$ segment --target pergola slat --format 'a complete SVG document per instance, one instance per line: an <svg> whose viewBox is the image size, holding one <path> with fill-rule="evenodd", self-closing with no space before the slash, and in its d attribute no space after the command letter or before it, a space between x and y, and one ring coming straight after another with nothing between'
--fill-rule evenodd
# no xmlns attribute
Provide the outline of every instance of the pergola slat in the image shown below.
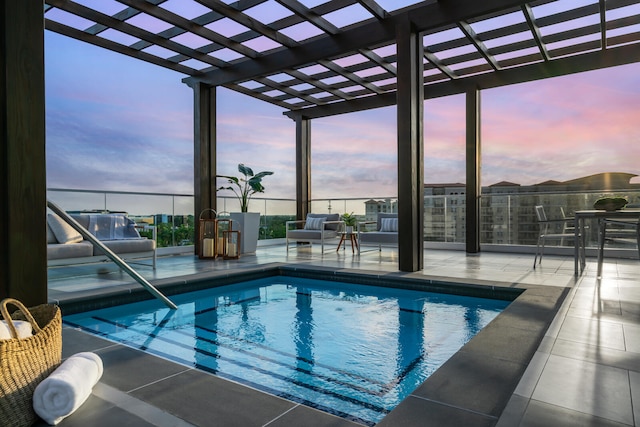
<svg viewBox="0 0 640 427"><path fill-rule="evenodd" d="M640 24L640 17L635 9L613 19L607 19L608 12L639 4L639 0L608 0L575 7L566 2L560 11L537 17L537 8L553 4L555 0L520 1L516 0L469 0L425 1L391 12L385 10L374 0L330 0L310 8L297 0L278 0L277 4L286 12L272 22L267 22L253 12L255 7L264 7L267 0L242 0L227 4L222 0L196 0L204 12L190 19L162 7L165 0L118 0L127 7L110 16L92 9L89 2L81 4L70 0L45 0L45 16L47 29L183 73L187 76L184 81L198 81L208 85L236 88L242 93L289 110L305 109L383 95L396 89L397 54L394 50L397 24L407 18L415 31L425 34L424 56L425 86L452 84L445 92L449 93L470 79L486 79L485 74L497 73L503 68L522 68L539 61L553 62L566 55L583 55L594 49L606 49L624 43L639 43L640 39L633 30L625 34L625 28ZM324 17L357 4L372 17L340 28ZM92 21L94 25L82 30L48 18L58 9ZM169 24L169 28L156 33L128 22L142 12ZM114 29L140 40L128 46L99 37L106 29ZM214 31L225 17L247 29L228 38ZM189 47L177 41L176 37L190 32L211 42L196 48ZM303 23L317 27L320 35L302 41L292 30ZM522 14L522 20L479 30L489 20L517 13ZM597 23L574 24L563 30L549 33L548 28L567 22L575 22L595 16ZM262 52L251 46L264 36L276 46ZM177 53L169 57L160 57L147 52L153 45ZM293 77L274 83L271 75L287 73ZM223 48L236 52L239 57L224 60ZM366 60L350 63L342 60L356 55ZM308 72L304 70L315 65L322 66L320 71ZM365 104L375 105L381 102L366 99ZM612 30L620 33L611 39ZM331 106L337 111L343 111L342 107ZM243 85L252 80L259 84ZM301 102L284 102L295 99Z"/></svg>

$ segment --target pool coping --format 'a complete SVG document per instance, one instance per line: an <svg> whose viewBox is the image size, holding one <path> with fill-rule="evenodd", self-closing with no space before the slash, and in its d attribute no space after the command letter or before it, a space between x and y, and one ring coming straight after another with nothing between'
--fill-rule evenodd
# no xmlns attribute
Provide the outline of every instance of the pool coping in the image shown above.
<svg viewBox="0 0 640 427"><path fill-rule="evenodd" d="M210 287L213 279L216 287L247 280L279 275L310 278L373 285L505 299L515 298L511 304L384 418L377 426L418 425L457 426L461 425L490 426L495 425L570 289L568 285L564 287L494 282L465 279L460 281L429 276L419 273L387 272L328 268L274 263L273 265L249 268L242 271L224 272L209 272L155 281L154 285L168 296ZM131 285L79 295L59 303L64 314L97 309L112 305L116 297L119 304L152 298L145 290L136 285Z"/></svg>

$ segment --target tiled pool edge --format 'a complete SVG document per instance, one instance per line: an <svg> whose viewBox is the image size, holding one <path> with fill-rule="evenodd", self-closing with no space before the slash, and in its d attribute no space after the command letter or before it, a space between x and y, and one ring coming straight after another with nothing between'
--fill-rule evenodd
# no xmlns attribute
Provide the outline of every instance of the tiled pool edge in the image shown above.
<svg viewBox="0 0 640 427"><path fill-rule="evenodd" d="M380 422L378 426L417 425L457 426L461 425L494 426L502 412L568 292L569 288L511 284L492 285L485 282L468 283L446 282L415 274L373 272L282 266L252 268L242 272L194 275L165 283L153 283L169 295L209 287L212 279L217 281L216 286L273 275L302 276L352 282L356 279L365 280L367 284L399 282L424 289L423 285L447 288L455 294L464 291L483 292L488 296L493 293L521 293L511 305L439 369L412 394ZM148 295L134 295L144 290L134 290L126 295L135 299L148 299ZM82 303L81 298L70 303L76 310ZM102 298L113 298L105 294Z"/></svg>
<svg viewBox="0 0 640 427"><path fill-rule="evenodd" d="M567 294L570 288L530 286L513 303L442 366L383 420L378 426L416 425L453 426L469 425L478 426L494 426L508 402Z"/></svg>
<svg viewBox="0 0 640 427"><path fill-rule="evenodd" d="M172 295L278 275L346 282L365 285L410 289L507 300L512 300L523 292L523 288L485 283L473 283L440 279L413 273L391 273L383 274L374 271L345 269L337 270L330 268L293 266L285 264L273 264L275 265L250 268L240 271L216 271L158 280L151 282L154 286L168 297ZM60 305L63 315L99 309L117 305L152 299L153 295L136 283L75 293L75 295L64 300L50 300L50 302Z"/></svg>

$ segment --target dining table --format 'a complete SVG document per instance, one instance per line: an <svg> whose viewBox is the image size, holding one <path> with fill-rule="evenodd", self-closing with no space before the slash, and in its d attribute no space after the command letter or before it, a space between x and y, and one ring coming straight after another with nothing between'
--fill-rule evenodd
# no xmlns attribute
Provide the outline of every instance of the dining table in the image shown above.
<svg viewBox="0 0 640 427"><path fill-rule="evenodd" d="M574 212L574 230L575 234L574 243L574 263L575 275L581 274L585 267L586 263L584 254L585 248L585 241L584 237L585 229L585 220L590 219L596 219L599 221L602 219L640 219L640 209L636 208L623 209L616 210L604 210L600 209L580 210ZM582 250L582 256L579 255Z"/></svg>

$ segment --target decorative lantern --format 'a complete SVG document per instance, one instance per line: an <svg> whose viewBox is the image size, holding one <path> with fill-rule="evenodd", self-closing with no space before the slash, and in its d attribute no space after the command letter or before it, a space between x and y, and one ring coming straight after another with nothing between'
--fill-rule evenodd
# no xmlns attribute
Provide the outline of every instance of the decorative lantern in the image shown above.
<svg viewBox="0 0 640 427"><path fill-rule="evenodd" d="M227 231L232 229L232 219L218 219L216 229L217 232L216 237L216 256L222 257L226 257L227 250L226 247L224 235Z"/></svg>
<svg viewBox="0 0 640 427"><path fill-rule="evenodd" d="M218 233L218 222L215 218L218 213L212 209L205 209L200 213L199 220L199 257L200 259L209 258L215 258L217 255L216 240ZM206 219L202 217L207 211L211 211L213 214L213 218Z"/></svg>
<svg viewBox="0 0 640 427"><path fill-rule="evenodd" d="M224 245L225 243L225 250L224 259L238 259L240 255L241 248L240 247L240 236L241 232L237 230L230 230L232 229L223 231Z"/></svg>

